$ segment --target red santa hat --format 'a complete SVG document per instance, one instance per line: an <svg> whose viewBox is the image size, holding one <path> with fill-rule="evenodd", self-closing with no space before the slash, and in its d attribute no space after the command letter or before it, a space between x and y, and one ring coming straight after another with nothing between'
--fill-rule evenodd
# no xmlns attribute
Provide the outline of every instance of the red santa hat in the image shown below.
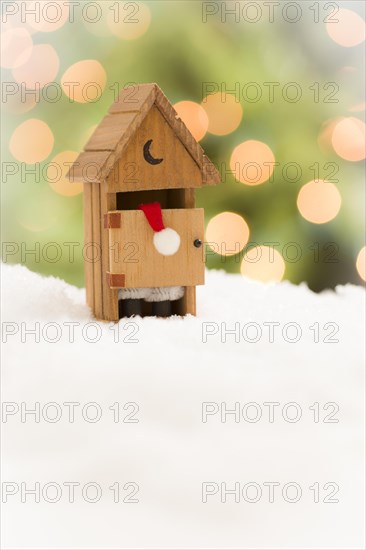
<svg viewBox="0 0 366 550"><path fill-rule="evenodd" d="M138 205L138 209L143 211L148 222L154 233L153 242L156 249L160 254L168 256L173 255L177 252L180 246L180 236L173 228L166 228L163 222L161 207L160 203L156 202L154 203Z"/></svg>

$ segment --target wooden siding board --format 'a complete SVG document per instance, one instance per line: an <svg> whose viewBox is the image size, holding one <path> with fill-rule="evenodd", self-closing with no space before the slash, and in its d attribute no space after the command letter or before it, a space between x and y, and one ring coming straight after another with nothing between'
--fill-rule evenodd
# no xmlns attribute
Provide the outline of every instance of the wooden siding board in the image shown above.
<svg viewBox="0 0 366 550"><path fill-rule="evenodd" d="M105 181L103 181L100 186L100 195L101 215L100 224L102 249L101 266L103 281L102 287L103 301L103 319L110 321L118 321L119 316L118 311L118 290L114 290L108 287L106 283L106 275L110 270L110 265L109 256L110 252L109 247L109 230L104 228L104 216L116 208L116 195L107 193L107 186Z"/></svg>
<svg viewBox="0 0 366 550"><path fill-rule="evenodd" d="M101 320L103 317L102 284L102 267L101 256L102 252L101 231L101 222L100 199L99 185L92 185L92 210L93 214L92 217L93 221L92 230L92 237L96 252L96 257L93 264L94 280L94 315Z"/></svg>
<svg viewBox="0 0 366 550"><path fill-rule="evenodd" d="M84 228L84 269L85 279L86 297L87 303L94 312L94 266L93 259L94 247L92 246L93 240L93 222L92 199L92 183L85 182L83 185L83 206Z"/></svg>

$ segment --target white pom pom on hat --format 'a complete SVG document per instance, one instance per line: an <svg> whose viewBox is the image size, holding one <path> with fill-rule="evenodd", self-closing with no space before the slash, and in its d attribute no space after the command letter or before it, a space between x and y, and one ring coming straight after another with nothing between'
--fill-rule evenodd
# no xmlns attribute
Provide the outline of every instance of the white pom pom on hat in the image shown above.
<svg viewBox="0 0 366 550"><path fill-rule="evenodd" d="M166 256L174 255L179 249L180 245L180 236L174 229L165 227L163 221L161 207L160 203L156 202L154 203L138 205L138 209L143 211L149 224L155 233L153 239L154 246L159 253Z"/></svg>
<svg viewBox="0 0 366 550"><path fill-rule="evenodd" d="M156 249L160 254L169 256L170 255L174 255L178 250L180 246L180 237L178 233L174 229L170 228L166 228L154 234L153 242Z"/></svg>

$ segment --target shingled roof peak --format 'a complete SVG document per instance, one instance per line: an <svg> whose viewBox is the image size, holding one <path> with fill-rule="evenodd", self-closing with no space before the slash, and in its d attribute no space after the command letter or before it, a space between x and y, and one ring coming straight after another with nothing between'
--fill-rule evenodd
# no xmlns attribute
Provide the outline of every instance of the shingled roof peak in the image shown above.
<svg viewBox="0 0 366 550"><path fill-rule="evenodd" d="M89 162L97 163L100 168L95 178L96 183L107 177L126 149L133 136L145 119L151 109L155 105L172 129L175 134L201 170L203 185L220 183L220 177L216 168L210 160L205 156L202 148L192 135L175 110L173 106L156 83L129 85L122 90L117 99L111 106L108 112L96 129L85 146L83 151L69 171L70 181L83 181L83 167Z"/></svg>

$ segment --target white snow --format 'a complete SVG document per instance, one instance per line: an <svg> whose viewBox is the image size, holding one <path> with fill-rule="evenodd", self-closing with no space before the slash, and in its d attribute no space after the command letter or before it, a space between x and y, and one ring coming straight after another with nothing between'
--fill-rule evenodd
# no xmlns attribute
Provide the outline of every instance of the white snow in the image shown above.
<svg viewBox="0 0 366 550"><path fill-rule="evenodd" d="M2 267L2 339L3 343L2 386L3 499L9 493L3 507L2 547L9 549L354 549L363 548L363 395L364 289L349 285L319 294L312 293L305 285L295 286L287 282L266 285L221 272L207 272L206 286L198 289L198 318L147 319L122 320L118 325L95 322L84 302L84 292L54 278L45 278L21 266ZM209 411L234 408L237 401L241 418L228 415L223 423L218 412L202 423L202 402ZM119 482L121 501L138 486L137 503L113 501L112 485ZM221 502L220 484L245 490L236 496L228 493L226 503ZM25 492L40 483L40 502ZM39 423L23 410L40 407ZM70 503L67 482L76 482L74 502ZM120 417L139 422L113 422L118 402ZM76 402L74 422L69 422L70 402ZM268 482L275 482L274 502L270 502ZM217 491L202 502L202 489ZM98 502L90 503L98 488L103 491ZM236 328L240 333L224 336L224 329ZM274 422L269 421L270 402L274 403ZM274 335L271 343L268 323L274 323ZM263 491L258 501L253 503L256 491ZM90 421L99 410L100 421ZM71 322L75 335L70 343ZM318 486L320 502L314 502ZM319 423L313 420L319 408ZM323 502L327 497L340 502ZM301 414L297 422L289 421Z"/></svg>

